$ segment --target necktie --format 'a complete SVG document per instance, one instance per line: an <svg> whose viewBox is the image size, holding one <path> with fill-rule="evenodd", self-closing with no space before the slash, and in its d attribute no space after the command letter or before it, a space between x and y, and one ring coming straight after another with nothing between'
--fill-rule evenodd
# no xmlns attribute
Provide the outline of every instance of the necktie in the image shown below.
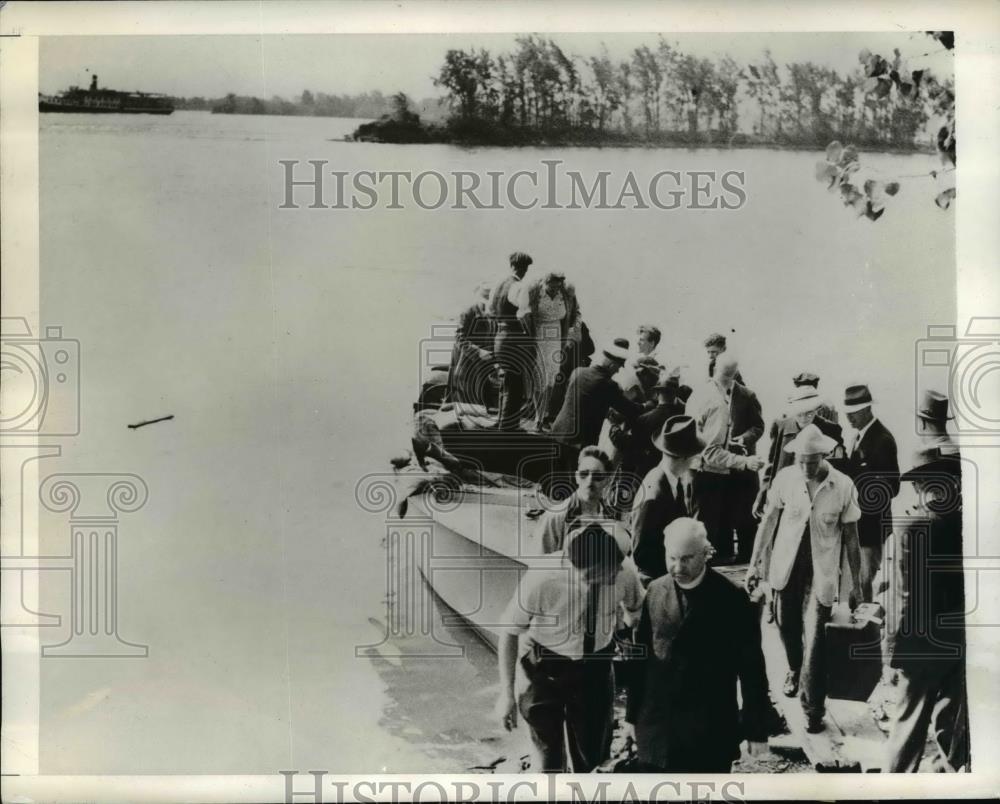
<svg viewBox="0 0 1000 804"><path fill-rule="evenodd" d="M583 653L585 657L593 654L596 640L596 630L598 607L598 596L600 587L598 583L592 582L588 584L587 593L587 600L584 615L585 626L583 644Z"/></svg>
<svg viewBox="0 0 1000 804"><path fill-rule="evenodd" d="M675 499L678 501L682 510L682 516L687 516L689 512L688 511L687 501L684 487L682 481L678 479Z"/></svg>

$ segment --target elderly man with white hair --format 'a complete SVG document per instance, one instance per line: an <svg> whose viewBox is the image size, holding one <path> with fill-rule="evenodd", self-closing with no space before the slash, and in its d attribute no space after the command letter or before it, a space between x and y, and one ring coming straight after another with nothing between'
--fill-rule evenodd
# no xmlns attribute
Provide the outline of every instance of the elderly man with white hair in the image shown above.
<svg viewBox="0 0 1000 804"><path fill-rule="evenodd" d="M757 442L763 434L764 426L760 404L755 394L744 385L737 383L738 360L728 352L718 355L714 376L693 394L686 409L696 420L701 438L707 443L699 466L702 480L700 518L706 525L709 540L717 552L716 563L747 560L750 552L756 526L753 516L753 506L759 487L757 472L765 462L755 455Z"/></svg>
<svg viewBox="0 0 1000 804"><path fill-rule="evenodd" d="M824 664L825 624L829 621L833 604L841 591L843 554L848 560L852 585L846 597L853 610L860 595L860 550L857 524L861 514L853 481L827 463L826 456L836 447L836 441L824 435L814 423L806 426L784 449L795 455L795 463L777 473L768 496L767 506L755 540L747 576L747 588L753 588L764 578L774 592L776 618L789 666L783 693L792 698L799 692L809 733L822 732L825 709L825 668Z"/></svg>
<svg viewBox="0 0 1000 804"><path fill-rule="evenodd" d="M649 584L637 634L637 643L645 647L644 666L631 676L626 717L626 736L635 738L639 767L643 772L728 773L740 753L740 742L747 740L750 754L757 755L767 751L767 719L770 707L758 616L746 593L706 564L711 549L703 523L686 516L672 521L663 531L668 573Z"/></svg>

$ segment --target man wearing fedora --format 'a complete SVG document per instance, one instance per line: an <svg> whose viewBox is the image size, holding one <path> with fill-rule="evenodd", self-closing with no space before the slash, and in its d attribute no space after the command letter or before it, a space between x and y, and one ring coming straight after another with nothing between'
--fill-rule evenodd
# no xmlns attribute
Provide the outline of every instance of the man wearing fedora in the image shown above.
<svg viewBox="0 0 1000 804"><path fill-rule="evenodd" d="M759 517L763 514L767 493L777 473L794 462L794 456L784 449L806 425L814 423L824 435L834 439L838 445L828 459L834 465L844 457L843 438L841 426L821 416L823 404L818 392L811 384L797 382L804 375L798 375L792 392L789 396L786 412L772 423L770 434L770 451L761 482L761 488L754 505L754 516Z"/></svg>
<svg viewBox="0 0 1000 804"><path fill-rule="evenodd" d="M659 464L648 472L636 497L632 513L632 527L634 534L634 560L645 582L662 576L667 572L663 539L664 528L679 517L695 517L699 506L695 489L695 477L690 466L706 445L698 434L695 420L689 416L674 416L666 421L653 443L662 456Z"/></svg>
<svg viewBox="0 0 1000 804"><path fill-rule="evenodd" d="M843 601L842 556L846 556L851 578L847 600L852 609L858 600L860 562L857 525L860 514L856 490L851 479L831 466L825 459L837 444L814 424L809 424L784 448L795 455L795 464L782 469L774 479L762 522L757 533L747 575L747 589L754 589L763 578L774 592L776 618L789 667L783 690L791 698L798 692L807 720L807 730L812 733L822 731L825 711L825 671L824 660L825 628L838 593Z"/></svg>
<svg viewBox="0 0 1000 804"><path fill-rule="evenodd" d="M926 747L928 728L932 728L944 770L957 771L970 763L965 658L965 604L963 565L961 473L959 456L925 446L916 456L913 468L901 476L903 481L913 483L919 501L917 516L897 522L892 535L894 559L886 573L888 582L883 658L886 664L884 676L895 677L899 695L895 711L890 711L890 728L884 772L918 772Z"/></svg>
<svg viewBox="0 0 1000 804"><path fill-rule="evenodd" d="M861 572L862 594L865 603L873 600L873 582L882 564L883 544L891 531L891 501L898 495L900 484L896 441L889 431L872 413L873 400L867 385L855 385L845 389L844 410L853 431L849 432L845 470L857 487L862 515L858 525L859 540L861 549Z"/></svg>
<svg viewBox="0 0 1000 804"><path fill-rule="evenodd" d="M763 434L764 427L760 404L755 394L737 381L738 361L730 353L718 355L715 376L693 394L687 408L698 424L699 431L706 445L700 464L702 496L701 519L705 524L719 562L746 560L750 552L756 524L752 514L759 487L758 471L765 462L755 454L756 444ZM736 547L734 551L734 532L736 536Z"/></svg>
<svg viewBox="0 0 1000 804"><path fill-rule="evenodd" d="M550 435L560 446L562 455L557 462L562 471L572 472L576 467L578 453L584 447L598 444L602 428L609 411L614 409L631 425L642 411L640 406L629 400L614 380L615 375L630 357L626 348L615 343L604 347L600 353L600 358L587 367L577 368L570 377L562 407L552 425Z"/></svg>
<svg viewBox="0 0 1000 804"><path fill-rule="evenodd" d="M706 564L712 550L703 524L687 516L674 519L661 534L661 551L666 557L668 573L652 581L648 588L637 632L637 644L646 649L629 684L625 736L635 735L639 771L665 773L730 773L732 762L740 756L740 742L747 740L750 755L766 753L770 708L764 658L762 653L759 618L746 593Z"/></svg>
<svg viewBox="0 0 1000 804"><path fill-rule="evenodd" d="M953 416L949 414L949 398L936 390L926 390L924 394L920 405L917 411L918 432L922 443L929 447L937 448L942 455L948 454L959 455L959 449L947 431L947 422L953 420Z"/></svg>

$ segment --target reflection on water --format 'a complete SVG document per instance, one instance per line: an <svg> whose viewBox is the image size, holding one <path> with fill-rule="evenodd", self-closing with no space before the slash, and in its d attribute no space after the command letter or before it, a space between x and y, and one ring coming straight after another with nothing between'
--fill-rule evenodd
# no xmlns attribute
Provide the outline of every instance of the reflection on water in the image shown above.
<svg viewBox="0 0 1000 804"><path fill-rule="evenodd" d="M434 767L453 772L517 772L530 744L525 729L508 736L497 728L492 713L498 692L496 655L471 628L458 622L453 614L412 566L391 567L402 576L414 579L419 586L414 590L428 614L424 628L399 628L399 624L409 622L408 612L400 611L400 594L387 599L385 620L371 619L380 637L380 645L366 650L385 685L389 699L380 722L391 733L414 744ZM421 768L428 771L431 766L422 762Z"/></svg>

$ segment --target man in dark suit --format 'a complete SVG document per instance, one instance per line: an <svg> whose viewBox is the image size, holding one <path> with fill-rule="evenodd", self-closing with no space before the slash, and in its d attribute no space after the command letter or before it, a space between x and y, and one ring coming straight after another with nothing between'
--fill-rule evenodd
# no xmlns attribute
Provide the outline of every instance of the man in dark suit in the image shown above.
<svg viewBox="0 0 1000 804"><path fill-rule="evenodd" d="M764 427L760 404L753 392L736 381L738 361L727 352L718 356L715 376L694 393L686 407L698 424L699 432L706 444L700 467L701 503L700 516L708 531L710 541L718 553L716 561L746 561L752 548L756 525L752 513L759 486L757 472L765 463L755 455L756 443L763 434ZM737 537L735 555L733 540L734 530Z"/></svg>
<svg viewBox="0 0 1000 804"><path fill-rule="evenodd" d="M794 462L794 455L784 449L793 440L804 427L811 423L815 424L823 434L835 440L838 445L827 459L832 466L842 470L844 457L842 427L821 415L822 401L817 391L808 384L797 385L789 398L786 412L772 423L770 434L770 447L768 459L761 482L761 487L754 505L754 517L762 516L765 506L767 492L778 472Z"/></svg>
<svg viewBox="0 0 1000 804"><path fill-rule="evenodd" d="M873 581L881 566L883 553L883 543L891 531L891 505L900 488L900 477L895 439L888 430L873 414L871 393L866 385L855 385L845 389L845 414L853 430L847 446L847 456L843 471L855 482L862 514L857 527L861 551L861 576L863 602L871 602L873 598Z"/></svg>
<svg viewBox="0 0 1000 804"><path fill-rule="evenodd" d="M576 369L570 377L562 407L552 426L550 435L561 447L561 457L557 460L561 471L573 471L576 466L576 457L583 447L597 444L605 418L613 408L631 425L642 411L640 406L627 399L623 391L613 380L614 375L623 367L629 356L626 349L615 344L601 349L601 358L590 366Z"/></svg>
<svg viewBox="0 0 1000 804"><path fill-rule="evenodd" d="M740 743L746 738L750 755L759 755L767 751L768 689L757 614L745 592L705 565L710 548L703 524L691 518L678 518L665 529L664 542L669 574L654 580L648 588L637 634L637 643L645 648L644 666L635 673L629 689L626 716L626 737L635 736L640 771L667 773L730 773L732 763L740 754ZM737 681L742 702L742 714L737 697Z"/></svg>
<svg viewBox="0 0 1000 804"><path fill-rule="evenodd" d="M666 421L653 443L662 456L660 463L647 474L633 505L632 526L634 537L633 558L644 582L663 576L667 571L663 537L664 528L677 518L695 516L698 506L695 494L695 478L690 465L704 448L704 442L699 438L694 420L688 416L675 416Z"/></svg>
<svg viewBox="0 0 1000 804"><path fill-rule="evenodd" d="M884 677L895 680L900 695L895 710L890 712L890 727L884 772L918 772L925 751L928 728L933 728L936 745L949 770L958 771L969 763L968 710L965 659L966 652L962 528L961 468L958 454L943 454L933 445L918 453L913 469L902 476L902 481L912 481L921 502L916 517L897 522L892 536L893 557L887 579Z"/></svg>

